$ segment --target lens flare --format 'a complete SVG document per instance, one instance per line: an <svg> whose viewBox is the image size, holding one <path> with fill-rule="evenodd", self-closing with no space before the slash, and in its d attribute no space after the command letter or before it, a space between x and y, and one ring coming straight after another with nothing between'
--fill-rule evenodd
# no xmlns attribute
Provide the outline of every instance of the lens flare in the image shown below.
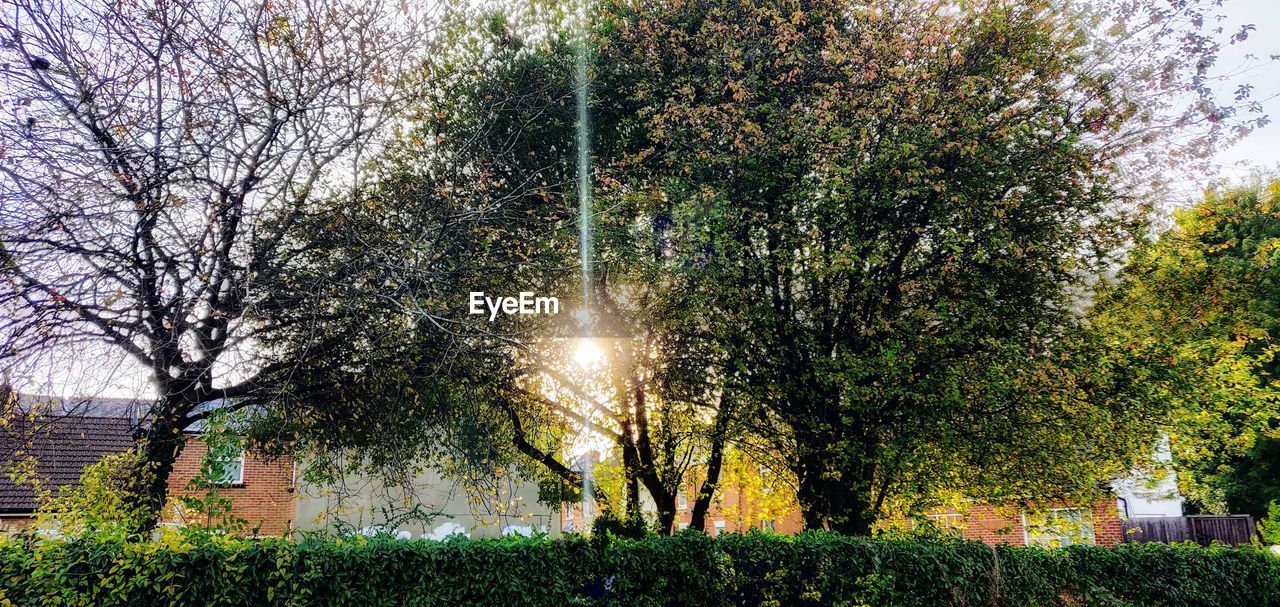
<svg viewBox="0 0 1280 607"><path fill-rule="evenodd" d="M604 362L605 354L595 342L593 339L580 339L573 353L573 358L576 364L581 368L586 369L590 369L598 367Z"/></svg>

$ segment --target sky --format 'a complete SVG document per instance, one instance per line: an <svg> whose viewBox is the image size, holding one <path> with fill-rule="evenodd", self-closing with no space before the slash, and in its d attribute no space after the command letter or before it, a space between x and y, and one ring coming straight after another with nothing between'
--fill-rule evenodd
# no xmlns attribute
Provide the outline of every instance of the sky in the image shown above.
<svg viewBox="0 0 1280 607"><path fill-rule="evenodd" d="M1244 43L1223 47L1217 66L1220 70L1248 69L1246 79L1255 85L1254 99L1262 101L1266 114L1275 122L1254 132L1237 144L1220 152L1214 160L1222 178L1234 180L1245 179L1255 169L1277 170L1280 165L1280 61L1270 61L1270 55L1280 55L1280 0L1226 0L1222 11L1228 16L1228 32L1244 24L1253 23L1257 28Z"/></svg>

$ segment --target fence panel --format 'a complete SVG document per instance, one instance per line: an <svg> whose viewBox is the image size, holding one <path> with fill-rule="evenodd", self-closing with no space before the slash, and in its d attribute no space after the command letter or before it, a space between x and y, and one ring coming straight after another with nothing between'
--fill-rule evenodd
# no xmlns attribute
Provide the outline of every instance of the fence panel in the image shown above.
<svg viewBox="0 0 1280 607"><path fill-rule="evenodd" d="M1211 516L1207 514L1181 517L1137 517L1128 519L1123 525L1123 542L1149 542L1170 543L1192 541L1202 545L1208 545L1215 541L1235 546L1249 544L1256 530L1251 515Z"/></svg>

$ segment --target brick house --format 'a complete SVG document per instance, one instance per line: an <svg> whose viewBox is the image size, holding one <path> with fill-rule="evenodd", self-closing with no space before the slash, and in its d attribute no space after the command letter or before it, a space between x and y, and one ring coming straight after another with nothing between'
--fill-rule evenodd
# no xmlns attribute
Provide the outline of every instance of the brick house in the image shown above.
<svg viewBox="0 0 1280 607"><path fill-rule="evenodd" d="M1114 498L1106 498L1084 506L1057 505L1029 510L1014 506L995 506L987 504L973 504L962 511L955 509L938 510L925 516L945 532L957 534L964 539L982 541L990 545L1005 544L1016 546L1039 545L1051 547L1080 543L1113 546L1122 541L1122 521ZM738 500L739 496L733 490L726 490L723 495L712 503L707 516L708 531L711 535L762 530L785 534L796 534L804 529L803 516L798 508L769 518L756 518L741 515L742 507L726 508L724 503ZM686 528L690 523L692 504L681 495L677 500L677 528Z"/></svg>
<svg viewBox="0 0 1280 607"><path fill-rule="evenodd" d="M803 516L797 506L784 512L772 513L753 507L751 500L735 487L721 487L721 492L710 504L706 519L708 533L714 536L723 533L745 533L753 529L775 532L781 534L795 534L804 530ZM690 493L681 492L677 495L676 512L676 528L681 529L687 528L691 522L694 500L689 498Z"/></svg>
<svg viewBox="0 0 1280 607"><path fill-rule="evenodd" d="M295 529L296 495L296 467L291 460L269 460L244 452L237 460L224 464L225 481L219 492L221 497L231 500L231 516L247 521L247 531L256 536L281 536L289 534ZM209 449L197 433L188 433L184 447L169 478L170 499L197 493L186 489L189 482L199 474L202 459ZM166 517L175 524L199 525L200 520L185 520L181 506L175 503Z"/></svg>
<svg viewBox="0 0 1280 607"><path fill-rule="evenodd" d="M945 532L954 533L967 540L978 540L989 544L1061 546L1073 543L1083 543L1112 546L1122 541L1122 520L1114 498L1105 498L1081 507L1061 504L1029 510L1014 506L997 506L975 503L961 510L953 509L938 510L925 516ZM707 516L708 531L712 536L722 533L746 532L754 529L786 534L797 534L804 529L804 519L798 507L784 513L760 515L752 512L750 505L742 503L745 499L732 488L724 488L721 495L712 503ZM677 528L688 527L691 518L692 502L681 493L677 499Z"/></svg>
<svg viewBox="0 0 1280 607"><path fill-rule="evenodd" d="M1005 544L1016 546L1037 545L1055 547L1080 543L1113 546L1122 541L1122 522L1115 498L1104 498L1090 505L1055 504L1030 510L1011 505L972 504L960 510L952 508L935 511L925 516L945 531L955 533L967 540L979 540L990 545Z"/></svg>
<svg viewBox="0 0 1280 607"><path fill-rule="evenodd" d="M36 474L47 488L76 486L84 469L108 455L126 451L133 446L140 407L136 401L120 399L80 399L72 403L59 399L21 395L24 402L54 403L56 413L31 418L24 414L11 415L0 428L0 533L31 527L37 506L35 491L29 486L15 483L8 473L13 466L29 458L34 460ZM219 489L220 495L231 500L231 516L245 520L249 530L259 535L285 535L295 528L295 468L292 461L273 461L243 453L238 459L224 463L225 485ZM171 498L191 494L186 485L198 474L207 449L198 432L189 432L168 483ZM172 502L163 515L166 524L195 525L201 521L185 520L181 506Z"/></svg>
<svg viewBox="0 0 1280 607"><path fill-rule="evenodd" d="M1132 502L1126 483L1117 483L1113 490L1116 495L1100 499L1091 504L1047 504L1028 507L968 502L960 508L938 509L925 516L944 532L991 545L1004 544L1015 546L1039 545L1053 547L1079 543L1113 546L1122 541L1123 516L1128 517L1132 512L1120 512L1118 505ZM710 505L706 518L707 532L714 537L722 533L744 533L754 529L782 534L795 534L804 530L804 520L792 487L784 482L777 482L776 475L749 462L740 462L737 474L722 474L720 490ZM580 504L564 503L560 509L560 525L565 531L590 528L593 508L588 508L585 517ZM686 529L691 522L694 499L700 487L694 482L676 494L676 529ZM880 525L886 528L908 528L916 526L912 520L883 520ZM647 512L653 516L655 507L642 490L642 503L647 502ZM575 462L576 469L583 470L584 462Z"/></svg>

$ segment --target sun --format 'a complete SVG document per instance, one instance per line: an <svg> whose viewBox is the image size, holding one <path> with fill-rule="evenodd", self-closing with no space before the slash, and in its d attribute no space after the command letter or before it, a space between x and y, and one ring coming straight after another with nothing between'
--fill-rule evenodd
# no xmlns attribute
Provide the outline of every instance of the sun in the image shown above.
<svg viewBox="0 0 1280 607"><path fill-rule="evenodd" d="M599 366L604 362L605 354L595 342L595 340L590 338L579 339L573 353L573 358L575 362L580 368L587 369L591 369Z"/></svg>

